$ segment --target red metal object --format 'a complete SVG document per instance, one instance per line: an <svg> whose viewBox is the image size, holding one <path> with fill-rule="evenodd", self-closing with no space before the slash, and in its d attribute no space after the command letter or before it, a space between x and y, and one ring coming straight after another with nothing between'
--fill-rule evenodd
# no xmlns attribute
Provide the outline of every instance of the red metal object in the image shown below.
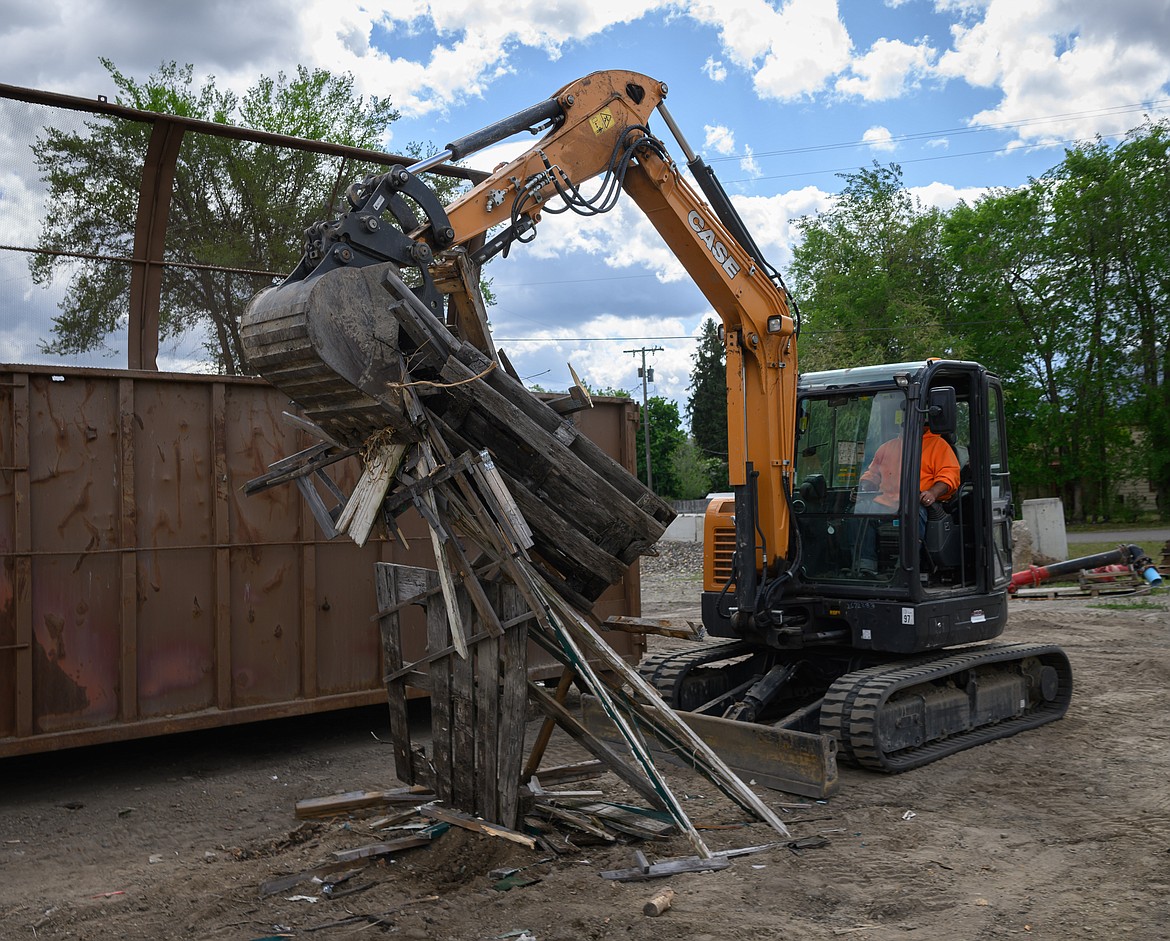
<svg viewBox="0 0 1170 941"><path fill-rule="evenodd" d="M289 400L262 381L244 378L0 365L0 756L385 702L373 576L375 561L431 566L430 540L418 518L403 518L409 548L377 538L358 548L345 538L326 542L295 486L284 486L248 498L242 484L266 471L269 463L312 444L280 418ZM624 400L597 400L597 407L576 417L582 430L628 467L634 463L633 406ZM595 606L599 617L640 614L637 566ZM413 609L405 615L405 656L424 653L425 625ZM330 469L344 492L352 490L359 468L354 460ZM642 638L614 633L611 642L626 658L638 659ZM533 650L529 663L553 664Z"/></svg>
<svg viewBox="0 0 1170 941"><path fill-rule="evenodd" d="M1027 570L1014 574L1008 588L1009 593L1014 593L1021 588L1038 586L1047 579L1084 572L1094 575L1096 581L1114 581L1110 576L1116 574L1127 574L1136 575L1153 585L1161 585L1161 580L1144 550L1134 544L1105 552L1043 566L1029 566Z"/></svg>

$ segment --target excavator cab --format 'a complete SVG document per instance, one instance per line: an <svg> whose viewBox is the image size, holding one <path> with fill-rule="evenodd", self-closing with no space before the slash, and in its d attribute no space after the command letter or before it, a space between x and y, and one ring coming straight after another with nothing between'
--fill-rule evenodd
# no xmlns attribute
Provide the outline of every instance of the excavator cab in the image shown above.
<svg viewBox="0 0 1170 941"><path fill-rule="evenodd" d="M999 381L976 363L935 360L811 373L801 376L797 409L797 434L790 506L796 534L786 560L775 563L775 573L761 573L760 597L767 599L747 631L731 617L724 586L709 583L703 597L706 629L717 636L740 636L778 648L841 644L855 648L912 653L991 638L1002 632L1006 617L1006 587L1010 574L1012 500ZM919 501L923 437L927 429L942 438L953 459L957 484L927 509ZM786 581L781 591L768 592L769 579ZM720 530L716 508L712 536Z"/></svg>

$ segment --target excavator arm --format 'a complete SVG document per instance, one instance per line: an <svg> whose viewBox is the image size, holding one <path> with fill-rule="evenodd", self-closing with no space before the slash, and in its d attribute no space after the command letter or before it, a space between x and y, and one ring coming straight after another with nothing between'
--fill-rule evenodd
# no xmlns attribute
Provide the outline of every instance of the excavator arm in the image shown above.
<svg viewBox="0 0 1170 941"><path fill-rule="evenodd" d="M740 618L759 618L762 596L759 572L765 581L790 554L788 501L794 445L796 386L796 327L785 289L766 262L712 173L690 149L665 105L666 86L637 72L596 72L562 89L547 104L529 109L553 123L552 129L540 143L502 167L446 208L454 244L469 244L502 223L503 231L471 253L477 262L533 236L542 213L572 211L584 215L607 211L623 188L645 214L715 310L723 324L727 368L729 476L737 495L737 547L736 608ZM658 111L684 150L695 179L710 199L705 201L647 126L652 111ZM469 145L496 137L491 129L447 146L446 154L465 154ZM581 191L599 176L602 180L591 198ZM517 116L500 123L503 132L517 126Z"/></svg>
<svg viewBox="0 0 1170 941"><path fill-rule="evenodd" d="M690 149L665 106L666 85L636 72L603 70L568 84L548 99L448 145L440 153L354 185L346 194L352 209L333 222L316 224L307 234L305 258L286 282L310 281L336 269L391 262L414 271L413 293L432 310L439 311L447 294L448 324L488 356L494 356L477 287L477 265L519 243L531 240L544 213L572 212L588 216L609 210L624 189L646 215L722 320L727 366L729 476L737 494L735 608L740 619L767 617L766 588L790 555L788 495L794 447L796 386L796 326L785 287L764 259L712 173ZM538 143L491 174L444 207L417 174L445 162L461 159L524 130L547 131ZM656 110L676 137L707 200L689 182L647 123Z"/></svg>

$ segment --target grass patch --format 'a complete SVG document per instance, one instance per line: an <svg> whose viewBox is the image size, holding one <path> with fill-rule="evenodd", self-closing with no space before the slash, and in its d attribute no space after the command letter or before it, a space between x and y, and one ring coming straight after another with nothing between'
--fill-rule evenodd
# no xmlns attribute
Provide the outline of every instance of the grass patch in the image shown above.
<svg viewBox="0 0 1170 941"><path fill-rule="evenodd" d="M1138 601L1122 602L1093 603L1086 606L1088 607L1109 610L1157 610L1159 611L1166 610L1166 605L1158 602L1143 599Z"/></svg>

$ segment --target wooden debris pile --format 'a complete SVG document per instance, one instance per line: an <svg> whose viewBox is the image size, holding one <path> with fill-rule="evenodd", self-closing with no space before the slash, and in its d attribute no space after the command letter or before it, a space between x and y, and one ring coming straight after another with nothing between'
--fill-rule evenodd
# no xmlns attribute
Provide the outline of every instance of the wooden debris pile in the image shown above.
<svg viewBox="0 0 1170 941"><path fill-rule="evenodd" d="M559 726L645 800L654 815L639 821L641 830L683 832L701 860L714 857L653 762L649 741L684 758L746 812L787 836L784 824L711 749L603 639L591 604L660 536L674 512L573 427L563 416L588 396L577 396L557 410L534 399L494 356L460 339L412 293L391 264L378 269L384 311L397 323L394 332L371 316L328 311L320 285L297 288L304 297L286 311L261 302L259 315L244 318L255 361L270 364L269 380L309 399L322 442L249 485L254 490L291 479L302 481L321 524L363 543L378 518L396 532L395 516L413 506L427 523L436 561L435 571L379 563L376 578L396 773L401 781L430 789L448 816L452 810L509 831L523 824L522 792L561 821L606 819L604 828L632 825L610 813L548 800L537 775L553 729ZM365 470L355 492L330 509L305 479L360 445ZM615 730L616 746L601 740L564 706L573 683L592 696ZM406 711L407 686L427 690L432 702L431 754L412 742ZM403 655L401 615L411 605L426 609L427 654L408 663ZM563 669L554 693L528 679L527 651L531 642L551 656ZM372 343L341 340L335 323L373 323L376 359L367 352ZM358 279L347 273L347 296L374 304L370 268ZM527 759L523 754L529 702L546 716ZM376 430L362 426L372 415L381 423Z"/></svg>

